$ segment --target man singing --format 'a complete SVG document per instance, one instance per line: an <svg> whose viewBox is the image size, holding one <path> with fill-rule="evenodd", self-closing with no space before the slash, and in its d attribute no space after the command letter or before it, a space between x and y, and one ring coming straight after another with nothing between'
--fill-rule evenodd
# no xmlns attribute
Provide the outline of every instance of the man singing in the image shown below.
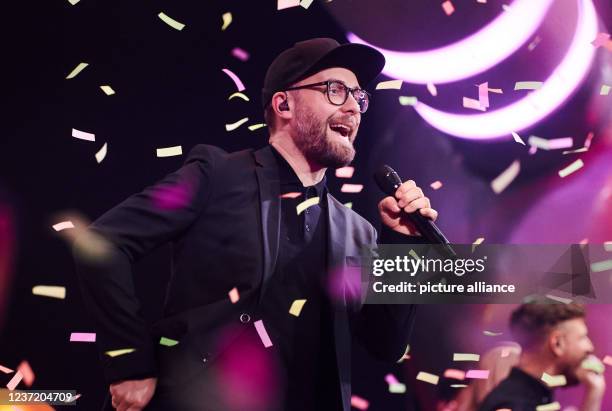
<svg viewBox="0 0 612 411"><path fill-rule="evenodd" d="M74 254L85 300L94 318L106 381L110 386L110 404L119 411L154 410L350 410L350 351L351 335L361 342L374 357L395 363L404 354L415 313L415 306L389 305L362 305L359 299L351 298L343 278L345 266L358 265L361 248L376 245L377 233L371 224L327 192L325 170L349 165L355 156L354 142L370 96L362 87L374 80L384 66L384 56L370 47L354 44L341 45L333 39L319 38L300 42L278 55L267 70L262 95L266 121L270 134L268 147L231 153L206 145L196 145L181 168L105 213L75 242ZM169 241L173 245L172 272L167 291L163 319L150 328L143 320L134 290L131 265L148 252ZM434 221L438 215L415 182L407 181L377 205L383 223L382 242L423 243L414 227L404 214L417 212ZM92 238L104 243L104 257L91 257ZM298 315L288 313L296 300L306 300ZM161 201L169 195L180 193L180 201ZM298 213L298 205L311 198L310 206ZM231 289L238 300L227 297ZM174 343L160 345L161 338Z"/></svg>

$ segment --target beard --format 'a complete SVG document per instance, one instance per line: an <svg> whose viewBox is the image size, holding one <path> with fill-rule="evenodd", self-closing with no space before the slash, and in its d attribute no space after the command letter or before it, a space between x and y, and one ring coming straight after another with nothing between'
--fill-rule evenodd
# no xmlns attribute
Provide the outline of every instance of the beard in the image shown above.
<svg viewBox="0 0 612 411"><path fill-rule="evenodd" d="M303 154L307 160L328 168L337 168L346 166L350 164L354 158L355 154L355 150L351 141L343 141L331 135L328 126L331 118L324 122L318 120L314 113L307 109L298 105L296 109L296 132L294 136L294 141L297 147Z"/></svg>

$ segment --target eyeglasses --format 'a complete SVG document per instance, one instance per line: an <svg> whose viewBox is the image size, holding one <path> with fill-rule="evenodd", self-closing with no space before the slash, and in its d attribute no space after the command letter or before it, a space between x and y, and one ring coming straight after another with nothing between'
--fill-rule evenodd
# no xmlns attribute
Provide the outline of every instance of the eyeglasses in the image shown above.
<svg viewBox="0 0 612 411"><path fill-rule="evenodd" d="M349 94L351 94L358 104L360 113L364 113L367 111L369 104L369 100L370 94L366 91L358 87L354 88L350 88L342 82L338 80L327 80L327 81L299 86L288 88L281 91L287 91L303 89L310 89L314 87L326 85L326 90L319 90L326 94L329 102L334 105L341 106L347 101Z"/></svg>

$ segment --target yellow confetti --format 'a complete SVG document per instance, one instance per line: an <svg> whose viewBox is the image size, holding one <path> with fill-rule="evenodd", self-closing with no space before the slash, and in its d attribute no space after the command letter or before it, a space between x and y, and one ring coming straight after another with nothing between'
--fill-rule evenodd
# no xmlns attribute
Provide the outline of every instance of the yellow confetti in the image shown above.
<svg viewBox="0 0 612 411"><path fill-rule="evenodd" d="M510 166L491 182L490 186L495 193L498 194L504 191L518 175L520 171L520 160L515 160Z"/></svg>
<svg viewBox="0 0 612 411"><path fill-rule="evenodd" d="M598 358L593 355L589 355L586 359L582 361L581 366L583 368L594 372L598 374L602 374L605 370L605 366L604 365Z"/></svg>
<svg viewBox="0 0 612 411"><path fill-rule="evenodd" d="M556 411L561 409L561 406L559 402L555 401L556 402L536 406L536 411Z"/></svg>
<svg viewBox="0 0 612 411"><path fill-rule="evenodd" d="M400 89L403 81L401 79L399 80L393 80L381 82L377 84L376 89L376 90L395 89Z"/></svg>
<svg viewBox="0 0 612 411"><path fill-rule="evenodd" d="M71 79L77 76L82 70L88 66L88 63L81 62L70 72L66 78L67 79Z"/></svg>
<svg viewBox="0 0 612 411"><path fill-rule="evenodd" d="M223 24L222 25L222 31L224 31L232 22L233 17L231 12L227 12L222 15Z"/></svg>
<svg viewBox="0 0 612 411"><path fill-rule="evenodd" d="M228 100L230 100L235 97L237 97L242 99L246 101L250 101L248 97L244 94L240 92L236 92L229 96Z"/></svg>
<svg viewBox="0 0 612 411"><path fill-rule="evenodd" d="M179 31L181 31L185 26L185 24L183 24L173 19L162 12L161 11L158 15L159 18L171 27Z"/></svg>
<svg viewBox="0 0 612 411"><path fill-rule="evenodd" d="M95 155L96 160L99 164L100 163L103 161L107 154L107 143L105 143L102 147Z"/></svg>
<svg viewBox="0 0 612 411"><path fill-rule="evenodd" d="M562 178L564 178L569 175L582 168L584 165L583 161L580 159L578 159L563 169L558 172L558 175Z"/></svg>
<svg viewBox="0 0 612 411"><path fill-rule="evenodd" d="M549 387L554 387L565 386L567 383L566 377L563 375L550 375L546 373L543 373L541 380L545 382Z"/></svg>
<svg viewBox="0 0 612 411"><path fill-rule="evenodd" d="M306 200L297 205L296 209L298 215L308 208L314 205L319 204L319 197L313 197L311 198Z"/></svg>
<svg viewBox="0 0 612 411"><path fill-rule="evenodd" d="M238 128L243 124L249 120L248 117L246 117L234 123L228 124L225 125L226 131L232 131Z"/></svg>
<svg viewBox="0 0 612 411"><path fill-rule="evenodd" d="M121 349L108 351L104 354L111 356L109 357L115 357L131 353L135 351L135 349L133 348L125 348L127 349Z"/></svg>
<svg viewBox="0 0 612 411"><path fill-rule="evenodd" d="M486 239L483 237L478 237L472 244L472 253L473 253L477 246L481 244Z"/></svg>
<svg viewBox="0 0 612 411"><path fill-rule="evenodd" d="M480 359L480 355L476 354L468 353L454 353L453 356L453 361L479 361Z"/></svg>
<svg viewBox="0 0 612 411"><path fill-rule="evenodd" d="M439 381L439 376L425 372L421 371L422 372L419 372L416 378L418 380L429 383L435 385L437 385Z"/></svg>
<svg viewBox="0 0 612 411"><path fill-rule="evenodd" d="M413 106L417 105L418 101L417 97L413 96L401 96L400 95L399 100L400 105L405 106Z"/></svg>
<svg viewBox="0 0 612 411"><path fill-rule="evenodd" d="M66 293L66 288L62 286L51 286L39 285L33 287L32 292L35 295L43 296L60 299L65 299Z"/></svg>
<svg viewBox="0 0 612 411"><path fill-rule="evenodd" d="M297 317L300 315L301 311L307 300L305 299L296 299L298 300L294 300L289 310L289 313Z"/></svg>
<svg viewBox="0 0 612 411"><path fill-rule="evenodd" d="M250 131L254 131L261 128L265 127L267 125L264 123L257 123L259 124L255 124L248 126L248 128Z"/></svg>
<svg viewBox="0 0 612 411"><path fill-rule="evenodd" d="M107 85L106 85L99 86L105 94L108 95L114 95L115 93L111 86Z"/></svg>
<svg viewBox="0 0 612 411"><path fill-rule="evenodd" d="M161 158L162 157L169 157L173 156L182 155L182 146L171 146L173 147L161 148L156 149L157 157Z"/></svg>
<svg viewBox="0 0 612 411"><path fill-rule="evenodd" d="M313 2L315 0L301 0L300 2L300 6L304 8L304 9L308 9Z"/></svg>
<svg viewBox="0 0 612 411"><path fill-rule="evenodd" d="M542 86L543 82L533 81L519 81L521 82L516 82L515 85L514 90L534 90L538 89Z"/></svg>
<svg viewBox="0 0 612 411"><path fill-rule="evenodd" d="M353 203L351 202L346 202L348 203L344 203L343 205L348 208L351 209L352 209Z"/></svg>
<svg viewBox="0 0 612 411"><path fill-rule="evenodd" d="M609 95L610 90L610 86L606 85L602 85L600 91L600 95Z"/></svg>
<svg viewBox="0 0 612 411"><path fill-rule="evenodd" d="M522 139L517 133L513 132L511 132L512 135L514 139L514 141L523 145L525 145L524 141Z"/></svg>

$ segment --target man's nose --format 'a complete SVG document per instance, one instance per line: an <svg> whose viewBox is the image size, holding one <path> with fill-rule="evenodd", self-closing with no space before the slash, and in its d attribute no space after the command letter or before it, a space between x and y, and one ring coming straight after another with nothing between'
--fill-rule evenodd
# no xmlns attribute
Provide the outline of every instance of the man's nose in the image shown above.
<svg viewBox="0 0 612 411"><path fill-rule="evenodd" d="M346 100L342 107L343 111L348 112L355 113L359 113L360 115L360 107L357 101L351 92L349 95Z"/></svg>

